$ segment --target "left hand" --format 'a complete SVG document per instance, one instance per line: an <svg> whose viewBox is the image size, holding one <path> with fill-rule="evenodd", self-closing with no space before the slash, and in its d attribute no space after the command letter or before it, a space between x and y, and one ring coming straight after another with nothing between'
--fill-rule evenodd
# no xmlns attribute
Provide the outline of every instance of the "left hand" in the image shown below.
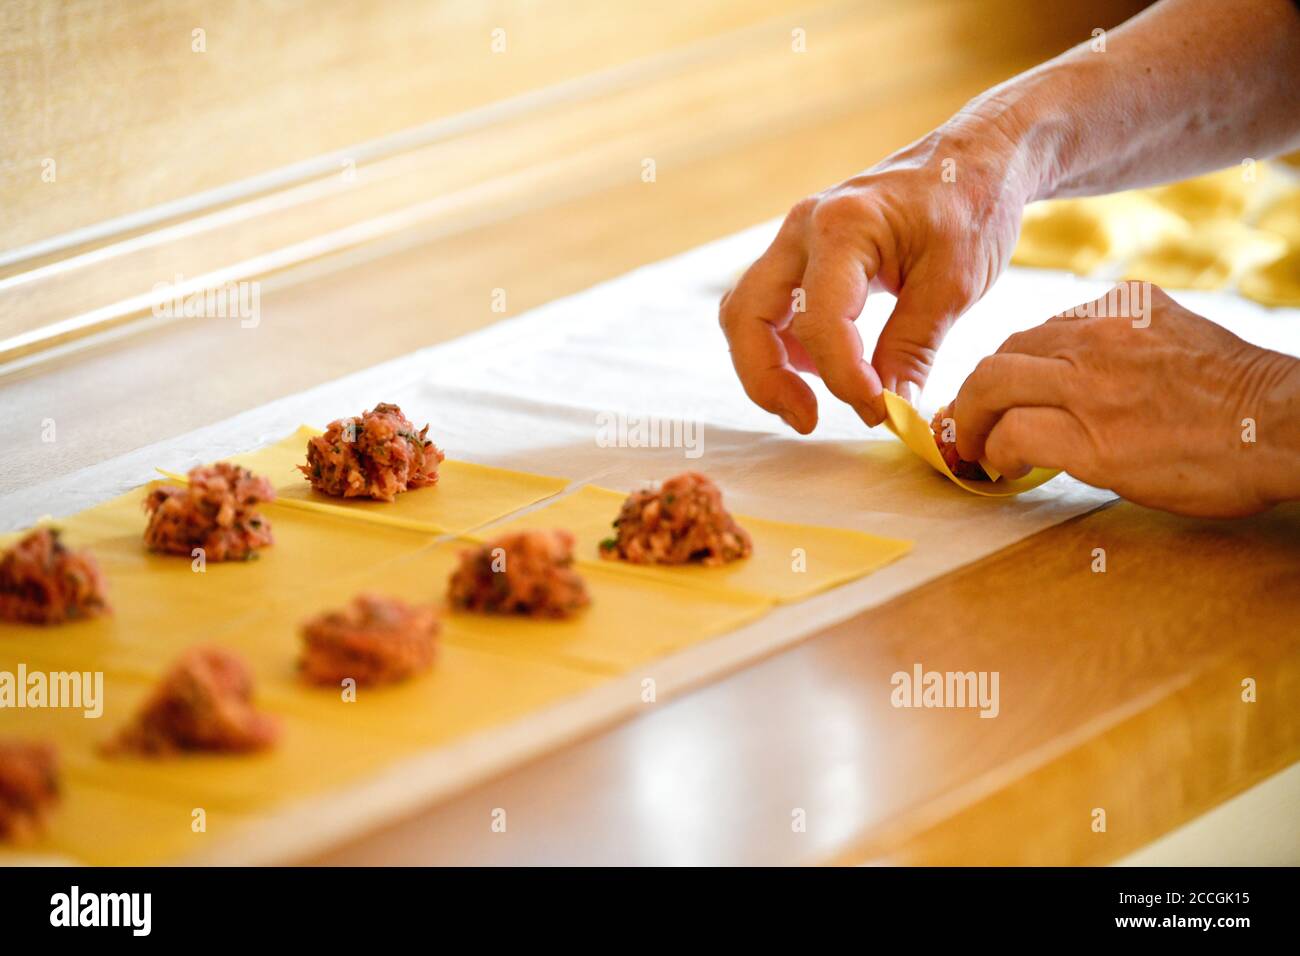
<svg viewBox="0 0 1300 956"><path fill-rule="evenodd" d="M1189 515L1228 516L1251 514L1275 504L1276 471L1295 465L1288 457L1273 461L1273 450L1260 444L1253 429L1277 425L1276 401L1293 391L1300 360L1253 346L1218 325L1183 308L1156 286L1135 282L1034 328L1011 336L995 354L984 359L964 383L952 407L959 454L968 462L985 458L1005 475L1018 478L1035 465L1063 469L1088 484L1111 489L1136 503Z"/></svg>

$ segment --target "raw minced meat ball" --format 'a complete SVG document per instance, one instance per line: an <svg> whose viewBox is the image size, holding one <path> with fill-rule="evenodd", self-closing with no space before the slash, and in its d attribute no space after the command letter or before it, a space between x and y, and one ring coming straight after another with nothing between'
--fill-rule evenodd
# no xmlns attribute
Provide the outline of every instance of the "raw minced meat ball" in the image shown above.
<svg viewBox="0 0 1300 956"><path fill-rule="evenodd" d="M686 472L665 481L659 488L635 491L627 498L613 524L617 535L600 542L600 553L603 558L633 563L677 565L691 563L715 566L748 557L752 552L751 538L724 508L720 490L710 479L700 473Z"/></svg>
<svg viewBox="0 0 1300 956"><path fill-rule="evenodd" d="M945 441L943 436L945 419L951 419L950 406L944 406L937 411L931 422L931 427L939 452L950 471L957 477L968 480L989 480L989 476L978 462L970 462L962 459L958 453L955 441Z"/></svg>
<svg viewBox="0 0 1300 956"><path fill-rule="evenodd" d="M278 736L278 722L252 707L253 682L250 670L239 657L222 649L198 647L186 651L149 695L133 719L104 749L111 755L124 753L151 756L162 756L191 751L220 752L247 752L267 748Z"/></svg>
<svg viewBox="0 0 1300 956"><path fill-rule="evenodd" d="M153 551L190 556L195 548L202 548L207 561L247 560L255 556L257 550L273 542L270 523L255 509L259 503L273 500L276 494L268 480L234 464L220 462L212 465L196 467L189 472L187 486L164 486L154 489L143 504L150 517L145 533L145 543Z"/></svg>
<svg viewBox="0 0 1300 956"><path fill-rule="evenodd" d="M45 625L62 623L70 620L93 617L109 611L103 578L96 562L88 551L72 551L62 543L58 529L36 528L0 556L0 620Z"/></svg>
<svg viewBox="0 0 1300 956"><path fill-rule="evenodd" d="M29 843L38 836L51 809L59 800L59 774L57 752L51 744L0 739L0 841L20 844Z"/></svg>
<svg viewBox="0 0 1300 956"><path fill-rule="evenodd" d="M451 605L459 609L498 614L516 614L539 618L562 618L570 616L591 602L585 584L573 566L574 535L564 530L531 530L504 535L476 549L462 552L460 564L450 580L448 599Z"/></svg>
<svg viewBox="0 0 1300 956"><path fill-rule="evenodd" d="M346 678L353 678L358 685L396 682L428 669L435 659L439 626L436 610L428 606L414 607L395 599L363 594L358 596L345 609L326 612L308 621L302 628L305 650L300 662L301 674L310 683L337 685Z"/></svg>
<svg viewBox="0 0 1300 956"><path fill-rule="evenodd" d="M329 495L341 497L366 497L391 502L398 493L436 484L439 466L445 455L426 437L429 425L418 431L396 404L382 403L361 416L333 421L323 435L308 439L307 464L298 466L316 490Z"/></svg>

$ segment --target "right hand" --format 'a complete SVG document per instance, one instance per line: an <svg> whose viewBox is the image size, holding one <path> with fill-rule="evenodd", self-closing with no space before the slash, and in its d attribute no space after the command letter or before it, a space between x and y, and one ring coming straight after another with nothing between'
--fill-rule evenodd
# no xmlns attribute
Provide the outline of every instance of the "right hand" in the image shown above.
<svg viewBox="0 0 1300 956"><path fill-rule="evenodd" d="M1091 303L1009 337L994 355L984 358L965 382L951 406L958 454L965 461L988 461L1006 477L1021 477L1033 465L1058 468L1091 485L1109 489L1138 504L1189 516L1226 517L1249 515L1295 497L1300 458L1295 409L1300 408L1300 359L1252 345L1210 320L1189 311L1153 284L1130 281Z"/></svg>
<svg viewBox="0 0 1300 956"><path fill-rule="evenodd" d="M913 400L927 377L939 345L953 322L986 293L1008 262L1018 234L1023 205L1033 190L1022 174L1013 173L1014 139L993 125L960 113L952 122L868 170L792 207L772 244L723 298L719 314L737 373L750 399L803 434L813 431L818 415L814 393L796 371L818 373L834 396L849 404L869 426L884 420L883 388ZM864 361L864 345L854 323L864 306L869 287L891 292L899 299L877 342L871 364ZM803 289L804 311L793 311L795 289Z"/></svg>

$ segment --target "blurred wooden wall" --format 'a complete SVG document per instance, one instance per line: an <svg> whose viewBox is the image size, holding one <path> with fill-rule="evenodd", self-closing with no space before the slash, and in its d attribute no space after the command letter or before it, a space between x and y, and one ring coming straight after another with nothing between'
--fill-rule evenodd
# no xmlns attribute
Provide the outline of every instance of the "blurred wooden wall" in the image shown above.
<svg viewBox="0 0 1300 956"><path fill-rule="evenodd" d="M0 249L7 250L198 193L501 100L817 5L809 0L661 0L651 3L611 3L606 0L563 0L510 3L459 0L9 0L0 6L0 80L5 161L0 169ZM42 190L42 161L53 157L57 164L57 188ZM493 53L495 30L503 30L504 51Z"/></svg>
<svg viewBox="0 0 1300 956"><path fill-rule="evenodd" d="M813 168L795 132L878 101L893 124L914 100L917 117L939 93L971 95L974 74L995 77L1088 37L1093 26L1111 26L1142 5L1124 0L659 0L645 3L551 0L524 2L285 0L11 0L0 7L0 211L0 365L150 314L153 287L182 274L193 286L279 274L296 265L364 247L379 254L625 182L636 182L651 158L661 175L695 158L788 134L791 162Z"/></svg>

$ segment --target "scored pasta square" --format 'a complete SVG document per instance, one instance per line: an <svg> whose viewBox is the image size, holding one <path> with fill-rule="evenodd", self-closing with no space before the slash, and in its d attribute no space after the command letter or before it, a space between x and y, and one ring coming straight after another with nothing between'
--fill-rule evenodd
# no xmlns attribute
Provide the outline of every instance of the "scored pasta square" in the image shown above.
<svg viewBox="0 0 1300 956"><path fill-rule="evenodd" d="M13 660L77 670L90 669L152 675L189 643L217 637L244 617L318 582L343 578L428 546L433 535L393 527L365 525L332 514L303 512L269 503L259 507L271 524L275 543L259 551L255 560L197 564L188 556L151 553L141 540L145 521L140 505L148 489L141 488L58 522L70 547L90 549L105 576L113 613L48 629L0 622L0 662Z"/></svg>
<svg viewBox="0 0 1300 956"><path fill-rule="evenodd" d="M517 661L530 661L589 674L617 675L748 622L772 606L768 600L745 595L703 591L652 579L633 579L601 566L585 565L579 569L592 598L589 606L565 620L536 620L520 616L480 614L447 608L443 616L441 640L444 646L491 654ZM478 547L477 541L444 541L393 562L378 571L348 579L345 587L328 596L326 606L343 604L357 592L370 591L396 597L413 604L443 601L449 577L460 560L460 552Z"/></svg>
<svg viewBox="0 0 1300 956"><path fill-rule="evenodd" d="M110 674L105 675L103 717L86 720L79 711L47 708L27 713L23 734L58 741L67 790L85 787L148 799L246 813L268 810L292 800L306 798L344 784L410 753L410 741L365 733L340 725L323 727L298 714L277 709L264 697L260 685L254 692L254 706L276 717L281 729L275 747L253 753L233 754L192 752L166 757L126 755L108 757L100 750L131 717L153 689L155 682Z"/></svg>
<svg viewBox="0 0 1300 956"><path fill-rule="evenodd" d="M615 533L612 525L626 494L597 486L584 486L537 509L473 533L476 539L487 540L504 533L529 529L566 528L576 536L576 558L585 563L595 563L611 572L671 584L681 588L724 593L746 598L783 603L796 601L879 570L910 551L912 542L846 529L784 522L735 514L738 524L748 531L753 541L752 556L716 567L643 565L601 559L598 544Z"/></svg>
<svg viewBox="0 0 1300 956"><path fill-rule="evenodd" d="M269 478L283 504L332 509L349 516L436 533L464 533L556 494L568 486L568 480L449 459L439 464L437 484L399 494L392 503L358 498L343 499L314 491L298 467L306 462L306 444L321 431L304 425L293 434L268 447L232 457L232 461Z"/></svg>

